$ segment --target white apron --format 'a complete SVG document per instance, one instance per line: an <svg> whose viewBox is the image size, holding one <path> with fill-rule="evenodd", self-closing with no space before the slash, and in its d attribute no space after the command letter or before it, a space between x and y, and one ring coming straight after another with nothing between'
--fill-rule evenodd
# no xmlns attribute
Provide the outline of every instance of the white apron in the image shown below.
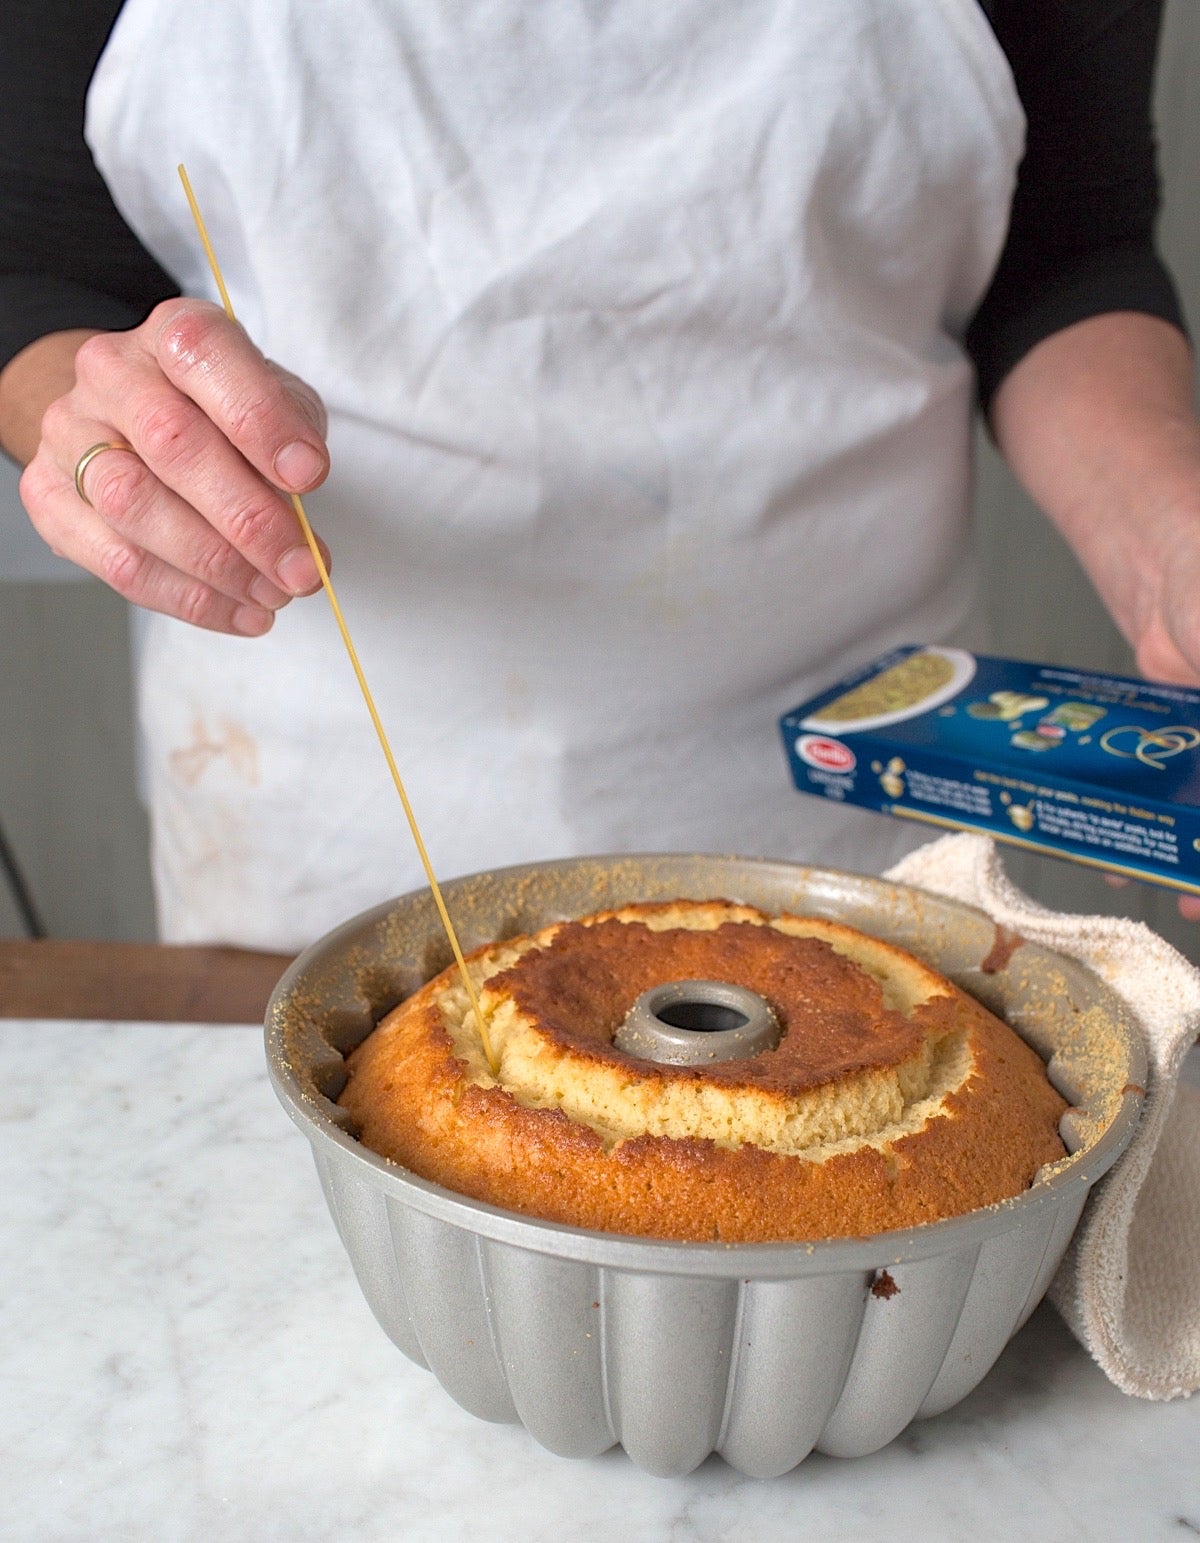
<svg viewBox="0 0 1200 1543"><path fill-rule="evenodd" d="M333 551L338 589L439 875L586 851L719 850L876 868L913 839L897 822L798 795L789 782L776 719L806 694L896 642L943 639L961 630L973 596L968 530L970 374L959 340L999 255L1024 121L1006 63L975 0L576 0L479 0L465 7L396 0L128 0L89 91L87 132L99 165L129 223L189 294L213 291L174 169L187 162L242 322L264 350L315 385L329 406L333 473L308 510ZM417 858L323 597L289 605L266 640L236 641L151 617L141 633L140 709L162 937L293 949L360 908L422 883Z"/></svg>

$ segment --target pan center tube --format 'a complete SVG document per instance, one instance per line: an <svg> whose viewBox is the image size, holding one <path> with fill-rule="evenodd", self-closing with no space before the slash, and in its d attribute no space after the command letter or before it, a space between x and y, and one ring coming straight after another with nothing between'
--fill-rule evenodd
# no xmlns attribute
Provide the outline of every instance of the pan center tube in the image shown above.
<svg viewBox="0 0 1200 1543"><path fill-rule="evenodd" d="M725 982L706 980L683 980L659 984L638 996L612 1042L617 1049L632 1057L672 1065L703 1065L726 1060L747 1058L776 1047L783 1033L771 1005L758 992Z"/></svg>

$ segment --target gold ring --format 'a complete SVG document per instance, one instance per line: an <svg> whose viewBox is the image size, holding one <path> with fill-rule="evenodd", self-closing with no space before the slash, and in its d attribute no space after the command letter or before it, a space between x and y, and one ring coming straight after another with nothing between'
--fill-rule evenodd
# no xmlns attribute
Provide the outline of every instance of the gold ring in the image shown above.
<svg viewBox="0 0 1200 1543"><path fill-rule="evenodd" d="M127 442L119 440L100 442L87 449L79 459L74 470L74 483L76 491L81 500L90 507L94 507L83 486L83 475L90 462L103 452L111 450L132 451L133 447Z"/></svg>

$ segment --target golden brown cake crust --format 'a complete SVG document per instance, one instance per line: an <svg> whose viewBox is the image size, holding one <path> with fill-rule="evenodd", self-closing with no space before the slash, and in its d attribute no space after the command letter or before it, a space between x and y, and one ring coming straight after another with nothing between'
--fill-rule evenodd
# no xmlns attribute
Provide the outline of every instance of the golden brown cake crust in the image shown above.
<svg viewBox="0 0 1200 1543"><path fill-rule="evenodd" d="M1065 1156L1056 1125L1066 1104L1050 1085L1038 1055L974 1000L903 952L837 924L810 918L771 917L722 901L634 907L477 952L470 959L503 1060L495 1080L471 1046L471 1019L451 971L396 1008L349 1060L350 1079L341 1097L365 1145L427 1178L489 1203L569 1225L675 1239L734 1242L855 1236L916 1225L1000 1201L1026 1190L1041 1166ZM785 1030L777 1050L701 1069L661 1066L622 1055L611 1040L633 1000L649 985L689 978L729 980L764 994ZM572 1110L542 1106L555 1098Z"/></svg>
<svg viewBox="0 0 1200 1543"><path fill-rule="evenodd" d="M744 922L724 922L710 930L652 930L613 918L561 925L545 948L533 950L488 983L493 992L506 992L518 1010L539 1022L543 1033L582 1056L624 1065L629 1059L612 1047L612 1039L637 997L666 980L714 979L755 990L770 1003L784 1032L780 1045L771 1051L702 1068L658 1066L658 1075L686 1080L709 1079L789 1093L826 1084L853 1072L894 1065L916 1053L925 1037L920 1020L885 1008L880 983L822 938L792 936ZM926 1015L948 1007L950 998L938 998L917 1012ZM788 1032L794 1022L802 1023L804 1033Z"/></svg>

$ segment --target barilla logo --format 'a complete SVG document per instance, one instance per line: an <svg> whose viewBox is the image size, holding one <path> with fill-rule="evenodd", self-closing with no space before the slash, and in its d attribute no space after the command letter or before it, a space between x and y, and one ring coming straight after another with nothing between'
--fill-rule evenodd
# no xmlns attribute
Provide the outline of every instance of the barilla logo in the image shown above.
<svg viewBox="0 0 1200 1543"><path fill-rule="evenodd" d="M838 740L815 734L807 734L799 737L795 743L796 752L805 763L818 768L841 773L853 771L857 764L855 755L851 749Z"/></svg>

